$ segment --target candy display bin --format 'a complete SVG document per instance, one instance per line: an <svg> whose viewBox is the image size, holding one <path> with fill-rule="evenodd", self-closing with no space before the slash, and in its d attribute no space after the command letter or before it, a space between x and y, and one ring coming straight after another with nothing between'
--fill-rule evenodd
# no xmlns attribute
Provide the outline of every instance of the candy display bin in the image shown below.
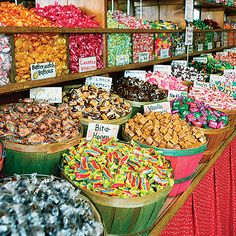
<svg viewBox="0 0 236 236"><path fill-rule="evenodd" d="M0 142L0 173L3 168L4 160L5 156L5 152L2 142Z"/></svg>
<svg viewBox="0 0 236 236"><path fill-rule="evenodd" d="M171 49L172 41L171 34L169 33L157 33L159 34L155 34L155 58L157 59L161 59L168 58L172 56L171 53Z"/></svg>

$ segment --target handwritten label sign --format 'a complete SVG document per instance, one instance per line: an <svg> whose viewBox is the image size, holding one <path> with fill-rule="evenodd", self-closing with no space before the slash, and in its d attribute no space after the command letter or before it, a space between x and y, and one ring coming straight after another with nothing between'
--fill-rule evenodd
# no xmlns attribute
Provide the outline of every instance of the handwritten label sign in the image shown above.
<svg viewBox="0 0 236 236"><path fill-rule="evenodd" d="M62 103L62 87L38 87L40 88L36 88L30 89L30 98L35 99L41 101L46 101L50 103Z"/></svg>
<svg viewBox="0 0 236 236"><path fill-rule="evenodd" d="M208 50L210 50L214 47L213 46L212 42L209 42L208 45Z"/></svg>
<svg viewBox="0 0 236 236"><path fill-rule="evenodd" d="M162 103L157 103L148 105L144 105L144 113L147 113L151 111L160 112L166 112L171 113L171 111L170 102L160 102Z"/></svg>
<svg viewBox="0 0 236 236"><path fill-rule="evenodd" d="M38 80L45 79L49 78L56 77L56 75L55 62L49 62L45 63L41 63L33 64L30 65L31 73L31 80Z"/></svg>
<svg viewBox="0 0 236 236"><path fill-rule="evenodd" d="M169 49L161 49L160 52L160 58L163 59L170 57L169 56Z"/></svg>
<svg viewBox="0 0 236 236"><path fill-rule="evenodd" d="M193 27L186 27L185 41L185 45L192 45L193 43Z"/></svg>
<svg viewBox="0 0 236 236"><path fill-rule="evenodd" d="M171 64L172 65L181 65L179 66L187 67L187 63L188 64L186 60L173 60Z"/></svg>
<svg viewBox="0 0 236 236"><path fill-rule="evenodd" d="M102 139L114 137L116 138L118 134L119 129L119 125L103 124L93 123L89 123L86 138L87 140L91 140L94 137L98 139Z"/></svg>
<svg viewBox="0 0 236 236"><path fill-rule="evenodd" d="M94 76L86 78L86 82L84 82L88 85L93 85L99 88L105 89L109 91L110 91L112 83L112 78L108 77L97 76Z"/></svg>
<svg viewBox="0 0 236 236"><path fill-rule="evenodd" d="M168 73L166 74L171 75L171 70L172 72L171 67L171 65L154 65L153 72L157 72L158 71Z"/></svg>
<svg viewBox="0 0 236 236"><path fill-rule="evenodd" d="M221 47L221 42L216 42L216 47L218 47L216 48Z"/></svg>
<svg viewBox="0 0 236 236"><path fill-rule="evenodd" d="M146 71L144 70L126 70L124 74L124 77L128 77L137 78L143 81L146 81Z"/></svg>
<svg viewBox="0 0 236 236"><path fill-rule="evenodd" d="M88 57L84 58L79 58L79 72L83 72L95 70L97 69L97 62L96 57Z"/></svg>
<svg viewBox="0 0 236 236"><path fill-rule="evenodd" d="M201 51L203 51L203 44L198 44L198 52Z"/></svg>
<svg viewBox="0 0 236 236"><path fill-rule="evenodd" d="M228 56L228 52L217 52L216 55L223 56Z"/></svg>
<svg viewBox="0 0 236 236"><path fill-rule="evenodd" d="M194 81L194 87L197 88L210 88L210 84L205 82L198 81Z"/></svg>
<svg viewBox="0 0 236 236"><path fill-rule="evenodd" d="M127 54L123 55L117 55L116 58L116 64L117 66L129 64L129 55Z"/></svg>
<svg viewBox="0 0 236 236"><path fill-rule="evenodd" d="M170 101L177 98L183 97L187 97L188 95L189 94L185 91L179 91L173 90L169 90L168 93L168 101Z"/></svg>
<svg viewBox="0 0 236 236"><path fill-rule="evenodd" d="M139 55L139 62L145 62L149 61L150 56L149 58L149 52L140 52Z"/></svg>
<svg viewBox="0 0 236 236"><path fill-rule="evenodd" d="M191 22L193 22L193 18L194 6L193 0L186 0L185 3L185 20Z"/></svg>
<svg viewBox="0 0 236 236"><path fill-rule="evenodd" d="M207 58L205 57L193 57L193 61L205 63L206 65L207 61Z"/></svg>
<svg viewBox="0 0 236 236"><path fill-rule="evenodd" d="M218 75L211 74L210 77L210 78L209 82L211 87L213 86L218 82L225 82L226 81L226 77Z"/></svg>

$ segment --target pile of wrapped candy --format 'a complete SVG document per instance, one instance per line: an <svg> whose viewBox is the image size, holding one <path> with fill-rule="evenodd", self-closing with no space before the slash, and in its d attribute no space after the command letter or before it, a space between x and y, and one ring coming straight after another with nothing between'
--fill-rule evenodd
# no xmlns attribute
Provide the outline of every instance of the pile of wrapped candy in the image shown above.
<svg viewBox="0 0 236 236"><path fill-rule="evenodd" d="M55 179L52 175L52 177L37 178L37 175L32 175L29 177L17 176L13 179L6 179L0 186L0 190L1 194L0 199L0 206L1 210L0 221L0 235L73 235L96 236L100 236L103 232L103 225L94 218L91 206L87 201L80 197L80 192L72 187L67 181Z"/></svg>
<svg viewBox="0 0 236 236"><path fill-rule="evenodd" d="M117 119L127 115L131 112L131 106L122 98L115 94L110 94L107 90L98 88L94 86L85 85L81 88L73 89L68 92L64 98L64 102L68 103L71 108L74 117L81 118L86 118L94 120L106 120Z"/></svg>
<svg viewBox="0 0 236 236"><path fill-rule="evenodd" d="M236 103L234 98L227 94L218 90L214 91L213 89L199 88L195 88L193 87L189 94L189 97L191 97L197 100L203 101L205 104L209 105L214 108L219 109L233 110L236 109Z"/></svg>
<svg viewBox="0 0 236 236"><path fill-rule="evenodd" d="M159 101L164 99L168 96L167 95L162 89L159 89L157 85L153 85L149 82L145 82L136 78L126 77L128 78L119 78L115 80L113 80L113 90L115 94L116 92L119 96L124 98L128 100L139 102L144 102Z"/></svg>
<svg viewBox="0 0 236 236"><path fill-rule="evenodd" d="M37 102L30 99L24 99L23 101L18 103L10 104L5 105L0 108L0 139L16 143L31 145L47 144L66 141L79 135L80 130L80 126L78 120L74 120L70 115L70 110L68 106L64 104L57 107L51 105L46 103Z"/></svg>
<svg viewBox="0 0 236 236"><path fill-rule="evenodd" d="M179 115L173 115L169 113L150 112L143 115L139 113L131 119L125 124L125 131L128 136L134 140L147 145L161 148L174 149L186 149L199 147L207 142L203 132L197 127L190 126L187 122L179 118Z"/></svg>
<svg viewBox="0 0 236 236"><path fill-rule="evenodd" d="M233 66L236 66L236 53L232 52L224 52L222 53L216 53L215 58L217 60L219 60L224 61L229 63Z"/></svg>
<svg viewBox="0 0 236 236"><path fill-rule="evenodd" d="M189 88L182 83L182 81L174 76L168 75L167 73L158 71L156 72L149 72L146 74L146 78L149 83L152 84L156 85L160 88L166 90L170 90L185 91Z"/></svg>
<svg viewBox="0 0 236 236"><path fill-rule="evenodd" d="M84 139L80 142L79 146L70 148L68 154L64 154L64 174L76 185L82 189L86 189L98 193L121 198L130 198L142 196L160 191L161 190L168 186L173 186L174 182L172 174L172 170L169 162L157 152L153 149L140 148L133 143L129 144L121 143L114 139L105 139L101 141L95 139L88 141Z"/></svg>
<svg viewBox="0 0 236 236"><path fill-rule="evenodd" d="M191 98L185 97L182 98L173 100L172 99L171 104L172 114L179 114L181 118L185 120L191 125L197 126L201 128L205 128L218 129L225 127L229 122L229 120L228 116L224 113L213 108L206 104L202 101L197 101Z"/></svg>
<svg viewBox="0 0 236 236"><path fill-rule="evenodd" d="M78 28L98 28L99 24L93 20L94 16L89 16L84 13L81 9L73 5L64 6L56 4L55 5L51 5L43 7L38 6L35 10L40 16L44 17L55 24L55 25L59 27ZM97 64L97 68L103 68L103 41L102 34L70 34L69 37L70 63L70 68L72 73L80 71L79 64L79 59L87 57L96 57Z"/></svg>

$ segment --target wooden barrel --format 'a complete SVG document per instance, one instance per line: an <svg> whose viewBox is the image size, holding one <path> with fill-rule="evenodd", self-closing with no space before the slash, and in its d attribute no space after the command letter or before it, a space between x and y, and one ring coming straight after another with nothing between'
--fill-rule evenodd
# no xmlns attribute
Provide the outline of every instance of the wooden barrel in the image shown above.
<svg viewBox="0 0 236 236"><path fill-rule="evenodd" d="M228 125L223 128L219 129L211 129L201 128L205 135L208 139L209 140L207 148L208 149L204 152L203 157L200 162L201 163L205 162L211 159L215 153L219 148L221 146L225 139L225 135L226 135L230 127L230 125Z"/></svg>
<svg viewBox="0 0 236 236"><path fill-rule="evenodd" d="M168 99L163 99L158 101L146 102L138 102L125 99L125 101L129 103L132 107L132 111L131 118L137 114L138 113L143 113L143 106L146 105L151 105L157 103L166 102L167 100Z"/></svg>
<svg viewBox="0 0 236 236"><path fill-rule="evenodd" d="M49 175L54 175L59 176L59 170L58 166L61 160L62 154L66 152L67 149L71 147L79 144L82 137L82 130L80 135L74 138L64 142L50 144L34 145L25 145L3 141L4 146L6 151L5 163L4 164L3 172L6 176L17 174L28 174L35 173Z"/></svg>
<svg viewBox="0 0 236 236"><path fill-rule="evenodd" d="M107 235L148 235L148 234L154 226L157 219L157 216L166 199L168 195L171 191L173 187L167 187L162 190L158 192L150 194L146 196L126 199L120 198L99 194L95 192L89 190L81 189L82 192L94 203L100 214L105 225ZM72 185L78 188L63 172L61 172L62 176L68 180Z"/></svg>

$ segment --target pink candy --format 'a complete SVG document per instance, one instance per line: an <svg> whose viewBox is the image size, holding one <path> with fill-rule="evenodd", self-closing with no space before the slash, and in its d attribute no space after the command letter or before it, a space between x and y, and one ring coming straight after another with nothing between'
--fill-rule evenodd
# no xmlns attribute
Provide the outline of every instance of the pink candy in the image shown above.
<svg viewBox="0 0 236 236"><path fill-rule="evenodd" d="M169 75L168 74L164 72L159 72L159 71L157 72L149 72L146 74L146 78L151 84L155 84L159 86L157 87L167 90L172 90L185 91L188 89L187 86L183 85L181 80L180 80L173 76Z"/></svg>
<svg viewBox="0 0 236 236"><path fill-rule="evenodd" d="M220 91L219 90L215 91L211 89L201 88L194 88L194 86L189 94L189 97L191 97L197 100L200 100L204 102L214 108L219 109L223 109L232 110L236 109L236 100L227 94Z"/></svg>

